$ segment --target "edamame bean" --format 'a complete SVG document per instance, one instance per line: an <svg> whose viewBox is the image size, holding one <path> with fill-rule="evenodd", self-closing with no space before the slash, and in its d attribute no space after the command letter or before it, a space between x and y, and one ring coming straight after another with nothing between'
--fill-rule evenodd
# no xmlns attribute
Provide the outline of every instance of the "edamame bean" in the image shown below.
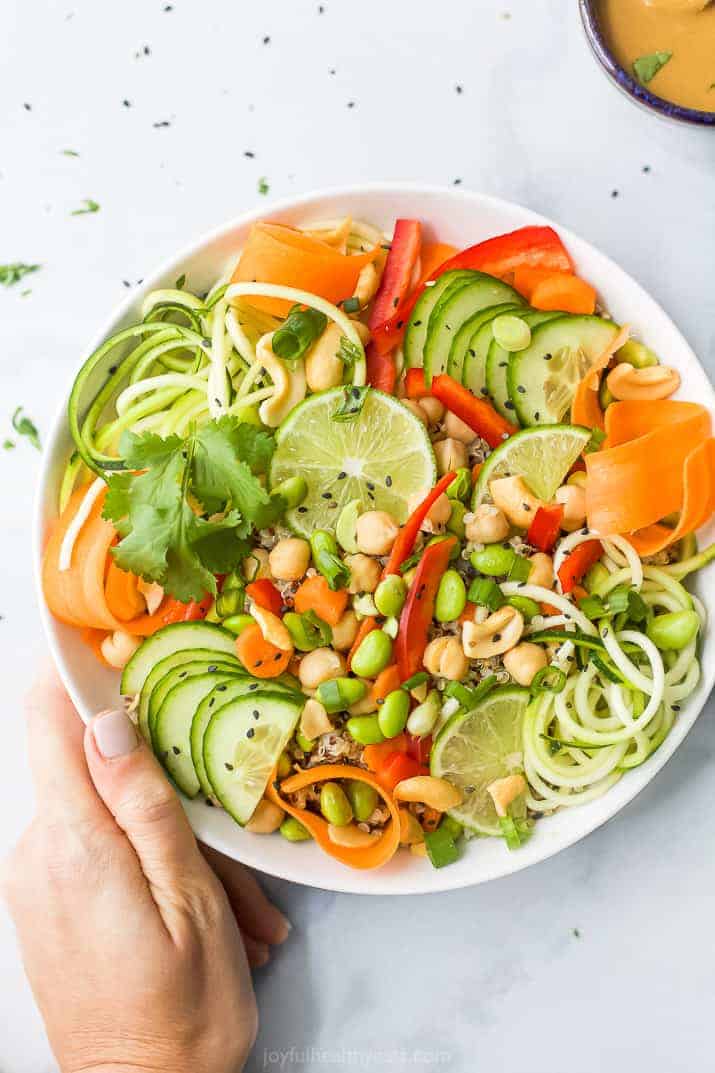
<svg viewBox="0 0 715 1073"><path fill-rule="evenodd" d="M300 749L305 753L310 753L314 749L317 742L304 736L298 728L295 732L295 740Z"/></svg>
<svg viewBox="0 0 715 1073"><path fill-rule="evenodd" d="M254 624L255 621L251 615L245 614L236 614L223 619L222 624L225 629L238 636L249 626Z"/></svg>
<svg viewBox="0 0 715 1073"><path fill-rule="evenodd" d="M340 785L334 782L325 782L322 786L320 794L320 810L325 819L330 823L336 826L345 826L353 820L353 811L349 800Z"/></svg>
<svg viewBox="0 0 715 1073"><path fill-rule="evenodd" d="M378 725L385 738L393 738L402 732L406 726L409 713L410 701L409 694L404 690L398 689L389 693L384 699L378 713Z"/></svg>
<svg viewBox="0 0 715 1073"><path fill-rule="evenodd" d="M599 388L599 405L604 412L616 399L608 387L606 379L604 376Z"/></svg>
<svg viewBox="0 0 715 1073"><path fill-rule="evenodd" d="M493 336L498 345L508 352L516 352L526 349L531 341L531 330L528 324L521 318L512 314L503 314L494 318L492 325Z"/></svg>
<svg viewBox="0 0 715 1073"><path fill-rule="evenodd" d="M650 348L635 340L628 340L616 353L615 358L618 363L625 362L632 365L636 368L644 368L659 364L659 360L657 356Z"/></svg>
<svg viewBox="0 0 715 1073"><path fill-rule="evenodd" d="M346 727L351 737L361 745L378 744L385 740L376 715L365 715L363 716L353 716L347 720Z"/></svg>
<svg viewBox="0 0 715 1073"><path fill-rule="evenodd" d="M312 836L305 826L293 817L287 817L280 826L279 830L281 835L289 841L296 842L310 840Z"/></svg>
<svg viewBox="0 0 715 1073"><path fill-rule="evenodd" d="M533 617L542 613L540 606L537 602L530 598L516 595L509 598L506 602L520 612L525 620L529 621Z"/></svg>
<svg viewBox="0 0 715 1073"><path fill-rule="evenodd" d="M467 512L466 506L460 500L455 500L452 505L452 510L447 525L447 531L455 535L461 540L465 538L465 526L464 517Z"/></svg>
<svg viewBox="0 0 715 1073"><path fill-rule="evenodd" d="M352 808L354 817L358 823L367 821L374 811L378 804L378 793L371 785L357 780L350 780L346 787L346 792Z"/></svg>
<svg viewBox="0 0 715 1073"><path fill-rule="evenodd" d="M306 480L301 476L294 476L281 482L272 489L272 495L280 495L286 503L288 509L296 507L305 499L308 489Z"/></svg>
<svg viewBox="0 0 715 1073"><path fill-rule="evenodd" d="M244 590L239 588L234 588L220 592L216 600L216 610L218 615L222 619L240 614L243 610L245 602Z"/></svg>
<svg viewBox="0 0 715 1073"><path fill-rule="evenodd" d="M405 601L407 592L407 586L401 576L394 574L383 579L379 584L374 594L374 602L378 612L386 617L399 616Z"/></svg>
<svg viewBox="0 0 715 1073"><path fill-rule="evenodd" d="M435 690L431 690L425 701L413 710L407 721L407 729L411 735L422 737L431 733L438 719L441 709L440 694Z"/></svg>
<svg viewBox="0 0 715 1073"><path fill-rule="evenodd" d="M231 589L242 589L246 586L244 580L240 574L235 571L233 571L226 575L222 587L222 592L225 592Z"/></svg>
<svg viewBox="0 0 715 1073"><path fill-rule="evenodd" d="M285 778L289 776L292 770L292 763L289 754L284 750L280 755L277 764L276 773L279 778Z"/></svg>
<svg viewBox="0 0 715 1073"><path fill-rule="evenodd" d="M501 544L489 544L482 549L471 553L470 560L472 566L481 573L488 576L499 576L508 574L518 556L511 547L505 547Z"/></svg>
<svg viewBox="0 0 715 1073"><path fill-rule="evenodd" d="M408 590L414 580L416 573L416 567L413 567L408 570L404 572L402 576L408 588Z"/></svg>
<svg viewBox="0 0 715 1073"><path fill-rule="evenodd" d="M356 675L363 678L374 678L389 664L392 658L393 645L391 639L381 630L372 630L363 640L352 658L351 668Z"/></svg>
<svg viewBox="0 0 715 1073"><path fill-rule="evenodd" d="M289 632L294 645L298 650L306 652L331 644L332 639L332 632L329 626L311 612L300 614L293 612L287 612L282 620Z"/></svg>
<svg viewBox="0 0 715 1073"><path fill-rule="evenodd" d="M455 621L463 612L467 601L465 584L460 574L454 568L445 572L440 582L435 603L435 617L437 621L445 623Z"/></svg>
<svg viewBox="0 0 715 1073"><path fill-rule="evenodd" d="M357 521L361 507L360 501L356 499L346 504L341 511L336 524L336 537L338 542L345 551L354 554L358 552L358 546L356 536Z"/></svg>
<svg viewBox="0 0 715 1073"><path fill-rule="evenodd" d="M668 650L681 649L694 640L697 635L700 625L700 620L696 611L685 611L671 612L655 616L648 625L646 631L647 635L659 649Z"/></svg>
<svg viewBox="0 0 715 1073"><path fill-rule="evenodd" d="M461 467L456 470L456 476L446 490L446 494L450 500L466 502L470 496L472 488L471 471L465 467Z"/></svg>
<svg viewBox="0 0 715 1073"><path fill-rule="evenodd" d="M338 677L321 683L317 688L316 697L325 708L328 713L333 713L346 710L354 704L363 699L367 692L367 687L365 683L356 678Z"/></svg>

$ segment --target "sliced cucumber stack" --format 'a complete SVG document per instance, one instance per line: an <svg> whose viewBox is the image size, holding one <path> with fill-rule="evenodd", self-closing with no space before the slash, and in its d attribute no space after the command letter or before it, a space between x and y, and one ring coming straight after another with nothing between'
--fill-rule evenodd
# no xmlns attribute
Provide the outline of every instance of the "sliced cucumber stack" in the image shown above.
<svg viewBox="0 0 715 1073"><path fill-rule="evenodd" d="M483 325L495 317L504 313L519 312L523 307L514 304L507 303L488 307L470 316L462 325L452 342L448 358L447 373L459 382L463 382L464 367L472 339Z"/></svg>
<svg viewBox="0 0 715 1073"><path fill-rule="evenodd" d="M405 331L403 346L406 367L421 367L423 363L423 353L430 316L434 308L447 289L460 282L469 280L472 274L471 270L454 270L445 273L423 291L414 307Z"/></svg>
<svg viewBox="0 0 715 1073"><path fill-rule="evenodd" d="M423 354L423 364L426 384L430 383L433 377L447 370L453 341L461 328L473 315L492 306L509 304L518 306L524 302L513 288L494 277L475 271L469 279L459 281L446 289L433 308L429 318Z"/></svg>
<svg viewBox="0 0 715 1073"><path fill-rule="evenodd" d="M516 417L522 425L547 425L561 422L570 409L577 386L614 339L620 328L613 322L596 316L578 316L564 315L541 325L534 330L530 346L514 355L508 366L507 375L509 397L514 406Z"/></svg>
<svg viewBox="0 0 715 1073"><path fill-rule="evenodd" d="M179 789L189 798L194 798L202 787L191 754L191 729L194 716L205 697L221 685L232 682L232 675L215 673L200 674L184 680L173 686L163 700L156 717L153 737L155 750L161 762ZM239 686L244 692L250 687L250 679L242 678L237 680Z"/></svg>
<svg viewBox="0 0 715 1073"><path fill-rule="evenodd" d="M159 630L144 641L131 658L124 669L120 685L121 695L134 696L140 692L149 673L164 658L183 649L203 649L235 655L235 636L217 625L202 621L171 624Z"/></svg>
<svg viewBox="0 0 715 1073"><path fill-rule="evenodd" d="M508 388L508 368L514 353L508 351L492 337L486 361L485 376L485 384L487 392L494 406L501 415L513 422L515 415L515 406L510 400ZM517 314L531 329L541 324L562 316L559 312L531 311Z"/></svg>
<svg viewBox="0 0 715 1073"><path fill-rule="evenodd" d="M232 660L228 657L218 658L211 653L208 658L192 652L189 660L182 661L170 668L154 683L148 701L146 722L148 726L149 738L155 750L159 751L156 735L156 725L159 712L166 697L173 688L182 682L203 674L234 674L246 677L237 659ZM168 662L166 659L159 666Z"/></svg>
<svg viewBox="0 0 715 1073"><path fill-rule="evenodd" d="M491 346L494 340L493 331L493 316L480 325L471 337L464 362L462 380L464 386L468 388L477 396L487 394L486 375L487 360ZM501 313L513 313L519 315L520 308L525 307L506 306L497 311L497 316ZM509 418L513 423L515 414L511 412Z"/></svg>
<svg viewBox="0 0 715 1073"><path fill-rule="evenodd" d="M154 689L169 672L193 662L202 661L208 666L215 664L229 662L238 674L243 669L233 653L207 648L180 648L160 659L148 672L141 687L137 712L139 729L147 741L151 742L149 715L150 703ZM135 654L142 653L144 645ZM235 651L235 638L233 638L233 651Z"/></svg>
<svg viewBox="0 0 715 1073"><path fill-rule="evenodd" d="M301 703L285 694L265 692L237 698L217 711L211 719L204 735L203 754L206 772L214 794L222 806L239 824L244 825L251 817L264 792L278 759L294 730L301 712Z"/></svg>

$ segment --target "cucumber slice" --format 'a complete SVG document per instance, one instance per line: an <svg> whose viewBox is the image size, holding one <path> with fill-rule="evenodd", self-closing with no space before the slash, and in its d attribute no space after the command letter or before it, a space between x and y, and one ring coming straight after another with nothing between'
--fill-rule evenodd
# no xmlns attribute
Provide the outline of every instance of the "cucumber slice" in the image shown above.
<svg viewBox="0 0 715 1073"><path fill-rule="evenodd" d="M480 470L472 501L472 510L476 509L489 495L489 485L492 480L509 476L521 476L534 494L546 501L551 500L574 462L582 452L591 435L590 430L580 426L568 425L553 425L525 429L511 436L492 452Z"/></svg>
<svg viewBox="0 0 715 1073"><path fill-rule="evenodd" d="M424 375L427 384L431 383L432 377L444 372L447 368L451 348L455 335L466 321L475 313L494 305L503 304L524 305L522 297L509 285L485 273L475 272L473 279L461 282L453 288L447 289L433 308L429 318L423 356Z"/></svg>
<svg viewBox="0 0 715 1073"><path fill-rule="evenodd" d="M432 284L424 289L413 309L407 325L403 342L403 348L406 368L423 366L423 351L427 335L428 322L432 311L441 297L449 287L462 281L467 281L475 274L470 270L455 270L444 273Z"/></svg>
<svg viewBox="0 0 715 1073"><path fill-rule="evenodd" d="M157 716L165 698L172 689L181 682L201 674L232 673L241 674L242 669L236 659L232 664L227 659L221 660L212 655L208 658L195 658L189 661L182 662L167 671L154 685L148 700L147 721L150 742L157 752L156 731Z"/></svg>
<svg viewBox="0 0 715 1073"><path fill-rule="evenodd" d="M578 384L616 336L620 328L614 322L595 316L577 316L565 315L535 329L530 347L515 354L508 367L508 391L518 419L524 425L554 424L560 422L569 411Z"/></svg>
<svg viewBox="0 0 715 1073"><path fill-rule="evenodd" d="M155 686L167 673L178 666L198 660L227 662L236 658L227 652L218 652L210 648L181 648L165 656L154 665L146 676L140 692L137 713L139 729L146 740L151 741L149 725L149 705L151 696ZM240 665L236 659L236 666L237 672L242 669Z"/></svg>
<svg viewBox="0 0 715 1073"><path fill-rule="evenodd" d="M510 421L514 421L514 405L510 399L508 389L508 367L513 354L499 345L493 338L489 349L486 363L485 380L487 391L494 406L500 414ZM517 314L532 328L562 316L561 312L533 311L528 313Z"/></svg>
<svg viewBox="0 0 715 1073"><path fill-rule="evenodd" d="M188 678L173 686L165 697L157 714L154 730L155 751L162 764L179 789L189 798L196 797L201 787L192 759L190 735L193 718L199 706L206 696L218 686L232 681L232 675L213 672ZM246 678L240 683L245 692L250 683Z"/></svg>
<svg viewBox="0 0 715 1073"><path fill-rule="evenodd" d="M446 373L459 382L463 382L464 365L471 340L481 326L498 315L514 312L520 312L523 307L508 303L488 307L474 314L466 320L455 336L450 349Z"/></svg>
<svg viewBox="0 0 715 1073"><path fill-rule="evenodd" d="M262 796L280 755L291 736L300 716L302 704L283 694L267 692L239 698L219 709L213 716L204 735L203 753L206 770L213 793L224 808L242 826L249 820Z"/></svg>
<svg viewBox="0 0 715 1073"><path fill-rule="evenodd" d="M235 654L235 636L218 626L202 621L198 622L177 623L166 626L146 639L133 655L124 669L120 685L121 695L134 696L140 692L149 673L153 667L167 656L182 649L203 649L226 653L231 655Z"/></svg>
<svg viewBox="0 0 715 1073"><path fill-rule="evenodd" d="M299 692L288 684L284 684L281 679L271 680L269 687L255 679L234 677L229 681L218 683L199 703L193 715L190 730L190 749L192 762L201 790L206 797L210 797L214 794L205 769L203 754L203 741L206 729L214 713L237 698L246 695L254 695L262 690L268 689L271 693L279 692L293 698L302 706L304 698Z"/></svg>

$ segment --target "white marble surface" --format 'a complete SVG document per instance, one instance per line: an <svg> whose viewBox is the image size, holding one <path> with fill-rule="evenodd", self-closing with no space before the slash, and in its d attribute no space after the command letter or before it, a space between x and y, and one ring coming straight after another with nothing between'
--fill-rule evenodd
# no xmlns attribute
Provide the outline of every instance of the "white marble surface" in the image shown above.
<svg viewBox="0 0 715 1073"><path fill-rule="evenodd" d="M456 0L439 6L425 0L325 0L322 15L316 1L126 0L121 5L78 0L3 0L0 40L0 262L41 262L43 270L0 296L0 441L10 434L9 415L21 403L45 430L83 347L125 289L180 245L257 201L258 177L266 176L272 198L327 185L383 178L454 182L523 202L582 233L630 270L670 311L711 371L715 371L715 291L711 282L715 213L711 167L688 155L606 84L586 51L573 0ZM689 1073L711 1067L713 842L712 805L715 735L710 704L679 753L632 806L586 841L537 868L483 888L407 901L331 895L271 880L268 887L296 924L292 939L256 979L263 1023L250 1070L290 1068L448 1069L466 1073ZM16 840L32 809L20 697L45 653L29 571L30 497L40 458L26 441L0 455L3 501L0 648L5 689L0 825L0 854ZM0 1073L47 1073L55 1068L17 956L9 920L0 913ZM96 215L70 216L86 197L101 203Z"/></svg>

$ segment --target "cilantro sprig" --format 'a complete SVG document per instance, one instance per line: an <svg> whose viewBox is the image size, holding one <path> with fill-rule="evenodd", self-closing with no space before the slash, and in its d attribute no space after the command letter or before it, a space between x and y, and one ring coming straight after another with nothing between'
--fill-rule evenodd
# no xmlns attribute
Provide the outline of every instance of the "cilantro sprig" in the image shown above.
<svg viewBox="0 0 715 1073"><path fill-rule="evenodd" d="M270 495L256 476L267 469L275 446L272 435L227 415L191 431L185 439L175 435L163 438L151 433L139 435L124 433L119 448L127 469L109 477L103 516L114 523L122 539L111 551L119 567L160 584L169 594L184 602L218 592L214 575L230 571L250 550L248 539L253 529L273 524L283 512L285 505L280 497Z"/></svg>
<svg viewBox="0 0 715 1073"><path fill-rule="evenodd" d="M39 264L28 264L19 262L8 264L0 265L0 284L8 287L14 285L20 281L28 274L38 271L42 266Z"/></svg>

